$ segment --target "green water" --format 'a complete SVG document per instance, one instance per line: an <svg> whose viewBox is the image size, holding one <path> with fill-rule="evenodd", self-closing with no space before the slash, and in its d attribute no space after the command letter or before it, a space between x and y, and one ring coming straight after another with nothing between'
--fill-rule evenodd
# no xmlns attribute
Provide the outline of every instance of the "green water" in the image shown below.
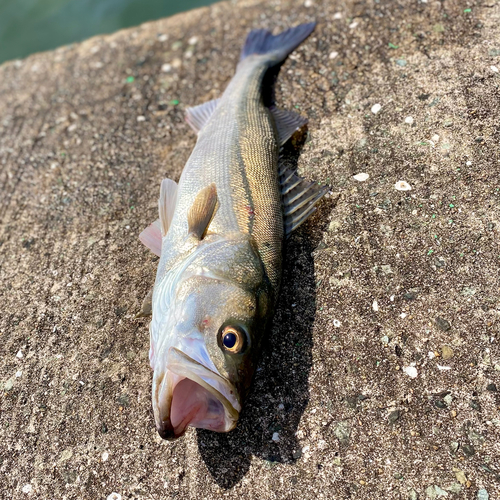
<svg viewBox="0 0 500 500"><path fill-rule="evenodd" d="M52 49L62 45L80 41L97 34L113 32L122 28L137 25L143 22L168 16L179 12L214 3L215 0L0 0L0 63L6 60L24 57L32 53Z"/></svg>

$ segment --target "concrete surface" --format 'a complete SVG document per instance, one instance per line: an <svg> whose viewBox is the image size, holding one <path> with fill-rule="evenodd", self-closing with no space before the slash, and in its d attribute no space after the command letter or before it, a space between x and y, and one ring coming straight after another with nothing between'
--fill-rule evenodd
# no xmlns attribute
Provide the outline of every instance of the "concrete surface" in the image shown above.
<svg viewBox="0 0 500 500"><path fill-rule="evenodd" d="M498 1L433 1L300 2L284 1L223 3L0 66L0 387L0 497L7 499L138 499L416 499L500 499L500 279L498 271L500 260L500 9ZM156 201L163 176L177 179L196 139L183 120L183 108L217 97L232 76L244 36L251 27L283 28L315 18L320 22L316 32L284 66L278 85L278 102L310 117L309 135L297 162L304 176L331 184L332 194L309 223L288 240L283 291L250 399L237 430L227 436L192 430L176 443L163 442L156 436L150 404L147 321L132 319L154 279L156 260L139 242L138 233L156 217ZM409 183L411 191L395 190L398 180ZM370 174L366 182L353 179L359 173Z"/></svg>

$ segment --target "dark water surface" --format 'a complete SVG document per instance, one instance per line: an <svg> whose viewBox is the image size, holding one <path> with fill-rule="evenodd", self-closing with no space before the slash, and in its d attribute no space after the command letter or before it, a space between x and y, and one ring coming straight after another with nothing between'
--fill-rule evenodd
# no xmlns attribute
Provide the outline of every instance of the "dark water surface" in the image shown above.
<svg viewBox="0 0 500 500"><path fill-rule="evenodd" d="M169 16L179 12L214 3L214 0L0 0L0 63L6 60L24 57L32 53L51 49L74 42L80 41L97 34L113 32L122 28L137 25L143 22Z"/></svg>

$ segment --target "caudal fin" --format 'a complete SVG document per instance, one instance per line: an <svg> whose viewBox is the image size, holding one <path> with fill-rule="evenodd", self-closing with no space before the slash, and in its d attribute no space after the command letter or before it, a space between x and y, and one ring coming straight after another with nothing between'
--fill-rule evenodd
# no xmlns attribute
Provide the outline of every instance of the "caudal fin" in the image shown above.
<svg viewBox="0 0 500 500"><path fill-rule="evenodd" d="M296 26L274 36L270 31L263 29L256 29L251 31L247 37L241 53L240 61L253 54L269 54L270 58L274 64L279 64L283 62L290 53L294 50L311 34L317 24L313 22L311 23L303 24Z"/></svg>

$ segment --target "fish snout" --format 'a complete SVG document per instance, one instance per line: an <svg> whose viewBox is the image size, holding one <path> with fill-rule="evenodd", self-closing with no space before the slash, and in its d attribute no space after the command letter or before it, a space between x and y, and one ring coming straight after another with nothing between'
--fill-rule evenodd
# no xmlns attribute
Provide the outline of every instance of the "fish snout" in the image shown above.
<svg viewBox="0 0 500 500"><path fill-rule="evenodd" d="M157 431L162 438L168 440L173 440L183 435L188 426L207 429L219 432L227 432L233 429L236 425L241 407L237 393L232 384L217 372L213 371L175 347L169 349L167 368L163 373L155 373L153 380L153 407Z"/></svg>

